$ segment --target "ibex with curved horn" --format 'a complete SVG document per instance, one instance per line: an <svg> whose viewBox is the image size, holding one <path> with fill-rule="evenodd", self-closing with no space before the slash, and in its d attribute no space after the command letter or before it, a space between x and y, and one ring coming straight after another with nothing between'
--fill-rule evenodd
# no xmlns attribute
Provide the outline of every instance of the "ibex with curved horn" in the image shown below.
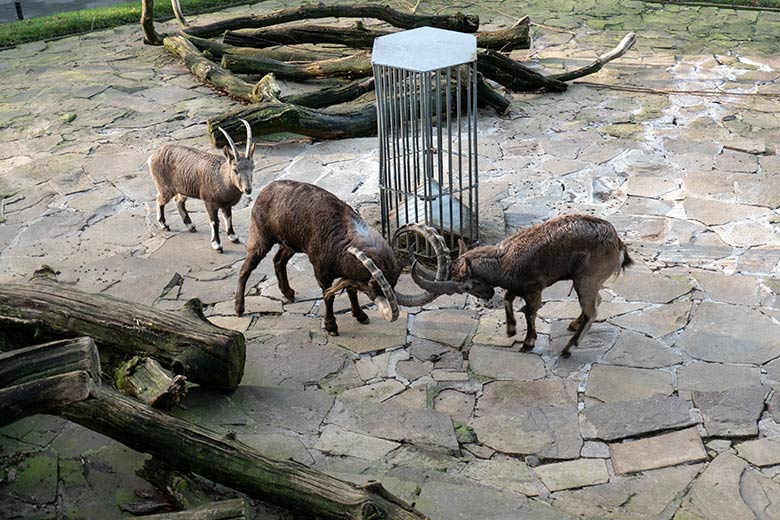
<svg viewBox="0 0 780 520"><path fill-rule="evenodd" d="M512 305L515 297L522 297L525 303L522 311L526 316L527 330L522 350L533 350L537 336L535 326L536 313L542 305L542 290L560 280L572 280L581 308L581 315L569 324L569 330L575 332L566 345L561 355L568 358L572 345L576 347L597 316L597 308L601 300L599 292L607 279L633 264L625 245L610 222L587 215L565 215L519 231L493 246L482 246L468 251L461 240L459 256L452 265L450 281L431 281L421 277L416 264L412 267L412 277L423 289L438 294L469 293L482 298L491 298L495 287L506 288L505 301L507 336L516 335L516 324Z"/></svg>
<svg viewBox="0 0 780 520"><path fill-rule="evenodd" d="M244 311L244 294L249 276L274 245L279 243L279 249L273 260L280 291L290 301L294 300L295 292L289 285L285 265L296 252L307 254L317 280L322 289L325 308L324 328L330 335L339 335L333 309L333 300L338 292L345 289L350 299L352 314L360 323L369 323L369 318L358 304L357 291L365 293L377 306L384 319L394 322L399 316L399 305L410 306L422 305L436 297L432 294L406 295L394 290L402 268L388 242L378 233L369 227L353 209L330 192L311 184L284 180L273 182L263 189L256 200L252 210L246 258L241 268L235 299L235 312L241 316ZM403 229L421 234L432 246L438 261L437 279L443 280L449 269L449 261L443 239L428 226L412 225Z"/></svg>
<svg viewBox="0 0 780 520"><path fill-rule="evenodd" d="M232 227L232 208L240 199L243 194L251 194L254 166L253 155L256 147L252 142L252 132L249 123L242 119L247 131L246 147L242 156L229 135L220 127L230 146L223 147L223 157L188 147L172 144L165 145L153 153L148 162L150 173L157 188L157 218L159 226L165 230L171 230L165 221L164 207L175 196L177 208L185 225L190 232L197 231L184 205L188 197L203 199L211 227L211 240L212 248L221 253L223 249L219 236L218 210L222 211L229 239L234 243L240 242Z"/></svg>

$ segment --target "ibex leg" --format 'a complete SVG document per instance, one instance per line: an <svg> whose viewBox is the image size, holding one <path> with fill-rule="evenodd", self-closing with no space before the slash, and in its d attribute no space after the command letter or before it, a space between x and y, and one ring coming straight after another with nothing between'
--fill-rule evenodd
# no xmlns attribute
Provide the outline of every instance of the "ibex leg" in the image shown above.
<svg viewBox="0 0 780 520"><path fill-rule="evenodd" d="M569 357L572 346L577 346L584 335L587 333L597 316L597 308L601 300L599 293L600 285L588 284L575 284L575 289L577 293L582 312L580 316L575 321L579 326L574 334L569 340L561 353L561 357L565 358Z"/></svg>
<svg viewBox="0 0 780 520"><path fill-rule="evenodd" d="M289 285L286 267L287 263L295 253L293 250L281 244L273 259L274 267L280 291L289 302L294 302L295 292Z"/></svg>
<svg viewBox="0 0 780 520"><path fill-rule="evenodd" d="M527 331L523 343L522 350L527 351L532 350L535 346L535 342L537 338L537 334L535 326L535 322L538 310L542 307L542 291L537 292L524 295L525 304L523 309L526 319Z"/></svg>
<svg viewBox="0 0 780 520"><path fill-rule="evenodd" d="M183 222L188 230L193 233L196 232L196 227L192 222L189 215L185 205L187 199L185 195L177 194L175 198L176 205Z"/></svg>
<svg viewBox="0 0 780 520"><path fill-rule="evenodd" d="M506 316L506 326L507 336L511 337L516 335L516 322L514 314L513 306L513 302L516 296L516 295L507 290L504 297L504 304Z"/></svg>
<svg viewBox="0 0 780 520"><path fill-rule="evenodd" d="M236 234L233 228L232 221L232 206L226 206L221 208L222 213L225 221L225 225L226 231L228 235L229 240L233 243L240 243L240 240Z"/></svg>
<svg viewBox="0 0 780 520"><path fill-rule="evenodd" d="M239 277L238 284L235 296L235 311L238 316L243 315L245 308L245 296L246 286L250 275L268 253L273 246L274 242L265 238L262 233L252 228L249 235L246 256L239 273Z"/></svg>
<svg viewBox="0 0 780 520"><path fill-rule="evenodd" d="M323 291L323 300L325 307L325 316L323 321L324 329L332 336L337 336L339 335L333 308L333 304L335 297L335 293L326 291L333 285L333 278L324 278L315 266L314 273L316 278Z"/></svg>
<svg viewBox="0 0 780 520"><path fill-rule="evenodd" d="M350 301L352 314L360 324L368 324L370 321L369 317L366 314L361 308L358 299L357 291L354 289L347 289L347 293Z"/></svg>
<svg viewBox="0 0 780 520"><path fill-rule="evenodd" d="M165 217L165 212L164 210L165 206L170 199L165 197L161 194L158 193L157 198L157 218L158 224L162 229L166 231L170 231L170 227L167 225Z"/></svg>
<svg viewBox="0 0 780 520"><path fill-rule="evenodd" d="M211 244L213 249L220 253L224 252L219 237L219 230L218 207L208 203L205 205L211 228Z"/></svg>

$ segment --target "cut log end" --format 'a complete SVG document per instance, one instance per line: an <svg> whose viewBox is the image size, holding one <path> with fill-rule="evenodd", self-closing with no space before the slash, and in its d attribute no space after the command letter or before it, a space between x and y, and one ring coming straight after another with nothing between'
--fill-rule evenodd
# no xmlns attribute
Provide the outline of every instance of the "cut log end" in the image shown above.
<svg viewBox="0 0 780 520"><path fill-rule="evenodd" d="M123 364L115 371L115 384L121 392L144 402L153 407L165 410L169 410L178 405L186 393L186 378L181 375L169 376L162 368L158 362L150 358L134 357Z"/></svg>

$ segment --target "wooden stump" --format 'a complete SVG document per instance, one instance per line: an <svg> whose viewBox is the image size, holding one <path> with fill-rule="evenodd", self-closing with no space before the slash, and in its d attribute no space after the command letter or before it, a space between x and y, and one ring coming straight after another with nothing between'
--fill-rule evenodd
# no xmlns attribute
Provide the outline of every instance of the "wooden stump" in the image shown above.
<svg viewBox="0 0 780 520"><path fill-rule="evenodd" d="M121 364L115 372L114 382L118 390L125 394L148 404L153 407L165 410L169 410L178 405L186 392L186 378L180 374L170 377L154 359L136 356Z"/></svg>

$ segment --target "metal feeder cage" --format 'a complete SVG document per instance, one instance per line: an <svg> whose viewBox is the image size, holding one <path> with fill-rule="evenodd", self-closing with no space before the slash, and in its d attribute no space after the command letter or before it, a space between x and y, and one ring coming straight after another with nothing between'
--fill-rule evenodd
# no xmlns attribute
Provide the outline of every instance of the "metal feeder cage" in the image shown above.
<svg viewBox="0 0 780 520"><path fill-rule="evenodd" d="M458 237L471 244L479 240L477 144L477 102L476 39L473 35L427 27L423 27L377 38L373 45L372 60L376 90L380 164L379 173L382 232L385 237L392 237L397 229L409 223L423 223L435 228L445 237L451 250L456 248ZM406 242L393 245L400 249L410 251L419 247Z"/></svg>

